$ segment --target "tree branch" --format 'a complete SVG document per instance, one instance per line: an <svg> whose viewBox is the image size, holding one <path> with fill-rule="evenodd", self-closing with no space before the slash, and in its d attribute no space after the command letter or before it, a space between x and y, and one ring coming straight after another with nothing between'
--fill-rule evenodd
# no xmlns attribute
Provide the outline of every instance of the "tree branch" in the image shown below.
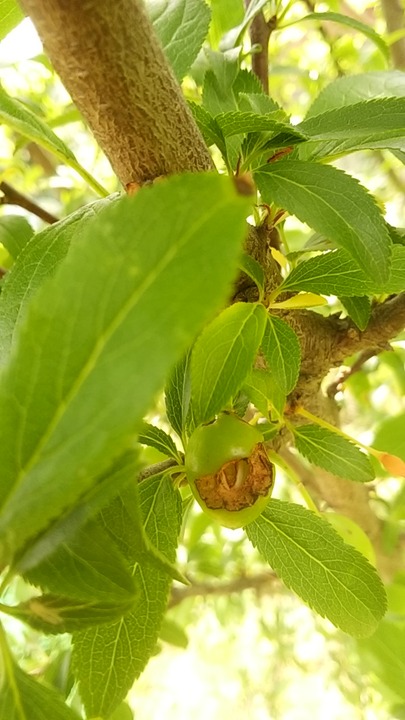
<svg viewBox="0 0 405 720"><path fill-rule="evenodd" d="M398 30L403 30L405 27L405 13L400 0L381 0L381 5L388 32L393 33ZM399 69L405 69L405 37L401 37L392 44L390 48L392 58L394 66Z"/></svg>
<svg viewBox="0 0 405 720"><path fill-rule="evenodd" d="M2 181L0 184L0 191L4 194L0 198L0 205L10 204L18 206L34 214L41 219L50 224L57 222L58 218L45 210L36 203L20 193L7 183Z"/></svg>
<svg viewBox="0 0 405 720"><path fill-rule="evenodd" d="M168 609L176 606L187 598L201 596L205 597L210 595L213 596L228 595L234 593L239 593L247 589L251 589L260 593L273 591L277 586L281 586L280 580L274 573L268 572L250 576L242 576L226 582L218 583L197 583L187 586L177 587L173 587L168 605Z"/></svg>
<svg viewBox="0 0 405 720"><path fill-rule="evenodd" d="M159 176L185 171L200 171L212 168L212 162L207 148L182 95L181 90L169 66L141 0L51 0L21 0L21 5L34 22L47 53L78 108L87 122L123 185L134 183L142 184Z"/></svg>
<svg viewBox="0 0 405 720"><path fill-rule="evenodd" d="M257 51L252 53L252 70L261 82L264 91L267 95L269 91L269 53L268 48L270 36L276 27L277 19L276 15L272 17L266 22L263 12L259 12L254 18L251 23L249 33L252 46L257 45L261 48ZM245 0L245 6L248 8L252 0Z"/></svg>

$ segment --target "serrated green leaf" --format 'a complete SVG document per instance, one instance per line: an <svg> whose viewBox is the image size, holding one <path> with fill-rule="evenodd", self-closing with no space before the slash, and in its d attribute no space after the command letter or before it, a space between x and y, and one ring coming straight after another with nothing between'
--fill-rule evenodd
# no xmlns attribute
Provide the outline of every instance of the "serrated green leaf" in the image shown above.
<svg viewBox="0 0 405 720"><path fill-rule="evenodd" d="M367 276L349 254L343 250L329 252L302 262L293 269L281 286L283 290L313 291L327 295L335 295L345 297L358 297L383 293L392 294L402 292L405 288L405 246L399 245L392 245L392 257L388 280L382 283Z"/></svg>
<svg viewBox="0 0 405 720"><path fill-rule="evenodd" d="M261 347L262 351L275 382L279 387L281 392L285 395L289 394L295 386L299 374L301 355L300 347L298 339L294 331L283 321L275 316L269 315L267 321L262 341Z"/></svg>
<svg viewBox="0 0 405 720"><path fill-rule="evenodd" d="M87 223L104 210L112 202L112 197L96 201L81 208L64 219L37 234L22 250L2 284L2 291L0 295L0 366L5 363L12 347L16 333L24 318L28 302L47 278L54 274L58 266L67 254L70 244L74 240L80 241Z"/></svg>
<svg viewBox="0 0 405 720"><path fill-rule="evenodd" d="M19 254L31 238L34 232L28 221L23 217L19 215L5 215L0 217L0 241L14 259L16 259Z"/></svg>
<svg viewBox="0 0 405 720"><path fill-rule="evenodd" d="M16 606L0 606L1 611L27 624L34 629L45 634L73 633L90 627L112 622L120 618L130 610L135 600L135 596L129 601L116 604L101 602L89 602L49 594L34 597L27 601Z"/></svg>
<svg viewBox="0 0 405 720"><path fill-rule="evenodd" d="M7 646L3 630L0 625L0 675L1 681L0 690L0 718L6 720L56 720L80 720L78 715L64 703L63 697L52 688L38 682L21 670L14 661Z"/></svg>
<svg viewBox="0 0 405 720"><path fill-rule="evenodd" d="M376 45L387 61L389 57L389 49L384 39L370 26L348 15L332 12L312 12L304 15L295 22L307 21L332 22L347 26L363 34Z"/></svg>
<svg viewBox="0 0 405 720"><path fill-rule="evenodd" d="M388 71L375 71L357 74L338 78L325 87L314 101L307 112L306 119L333 109L357 103L363 100L392 97L405 97L405 75L403 71L397 70Z"/></svg>
<svg viewBox="0 0 405 720"><path fill-rule="evenodd" d="M24 19L24 15L18 3L14 0L0 0L0 41L15 27Z"/></svg>
<svg viewBox="0 0 405 720"><path fill-rule="evenodd" d="M368 457L353 444L341 436L325 428L312 424L307 424L293 427L295 442L298 451L312 463L338 476L358 482L370 482L375 477L372 465Z"/></svg>
<svg viewBox="0 0 405 720"><path fill-rule="evenodd" d="M184 435L186 428L186 422L189 410L191 393L190 370L190 363L191 353L187 352L183 358L176 364L165 388L165 400L167 417L171 425L181 439L184 439Z"/></svg>
<svg viewBox="0 0 405 720"><path fill-rule="evenodd" d="M202 46L208 32L210 20L210 9L204 0L146 0L146 8L151 19L155 30L159 38L165 53L173 69L177 80L181 81L190 68Z"/></svg>
<svg viewBox="0 0 405 720"><path fill-rule="evenodd" d="M327 521L310 511L298 505L272 499L260 517L246 527L247 536L286 585L314 610L344 631L356 637L365 637L374 632L386 608L386 598L383 585L375 570L361 553L345 543Z"/></svg>
<svg viewBox="0 0 405 720"><path fill-rule="evenodd" d="M264 115L277 112L276 119L282 122L288 122L288 117L284 110L271 98L266 94L248 91L250 92L240 92L238 95L238 100L239 110L246 112L252 112L260 115Z"/></svg>
<svg viewBox="0 0 405 720"><path fill-rule="evenodd" d="M390 238L383 218L374 200L356 180L336 168L307 162L281 160L271 165L264 166L255 172L255 178L264 201L268 203L275 202L317 231L324 234L338 246L344 249L352 255L367 275L381 283L387 280L389 275L391 248Z"/></svg>
<svg viewBox="0 0 405 720"><path fill-rule="evenodd" d="M224 298L238 261L249 200L237 195L229 179L211 174L191 174L172 178L152 188L144 188L135 197L124 197L87 226L80 243L73 245L64 263L33 299L9 365L1 377L0 394L0 455L2 471L0 534L4 563L32 536L45 528L51 519L76 503L117 455L126 448L155 393L161 388L166 372L191 341L198 328Z"/></svg>
<svg viewBox="0 0 405 720"><path fill-rule="evenodd" d="M153 447L162 453L172 458L179 459L179 453L173 440L167 433L160 428L147 423L143 423L139 432L138 441L142 444Z"/></svg>
<svg viewBox="0 0 405 720"><path fill-rule="evenodd" d="M107 196L107 192L79 163L73 153L67 146L50 128L43 120L38 117L27 107L22 103L8 95L0 84L0 121L9 126L28 139L37 143L56 156L60 161L73 169L97 192L102 196Z"/></svg>
<svg viewBox="0 0 405 720"><path fill-rule="evenodd" d="M215 119L222 132L225 137L230 137L239 134L243 134L251 132L266 132L269 136L283 133L287 133L291 143L304 141L306 136L295 128L285 123L279 121L276 114L278 112L263 114L257 114L253 112L232 111L230 112L223 112L216 115Z"/></svg>
<svg viewBox="0 0 405 720"><path fill-rule="evenodd" d="M209 68L205 74L204 79L202 97L202 103L204 108L214 117L220 113L234 110L238 110L235 97L230 89L237 75L239 62L240 48L230 50L223 53L211 51L210 49L206 48L205 52L209 62Z"/></svg>
<svg viewBox="0 0 405 720"><path fill-rule="evenodd" d="M136 562L137 550L134 544L131 517L127 514L125 503L118 503L105 517L106 527L129 561L133 563L135 580L142 590L133 610L118 622L85 631L74 636L73 664L78 678L81 696L89 716L108 716L125 697L135 679L141 672L155 649L161 623L165 611L170 584L169 576L153 566L141 566ZM139 489L145 529L152 543L173 562L175 558L175 550L181 523L181 500L168 479L156 476L141 483Z"/></svg>
<svg viewBox="0 0 405 720"><path fill-rule="evenodd" d="M250 94L259 95L263 94L263 89L260 81L256 74L246 68L242 68L238 73L232 85L232 90L239 105L240 94ZM273 110L278 110L279 108L275 102L274 105ZM241 111L244 108L238 107ZM250 111L251 107L247 110ZM267 95L265 96L269 99Z"/></svg>
<svg viewBox="0 0 405 720"><path fill-rule="evenodd" d="M240 263L240 269L248 275L254 281L258 288L261 294L264 290L264 281L265 281L263 268L258 261L254 259L251 255L244 253L241 258Z"/></svg>
<svg viewBox="0 0 405 720"><path fill-rule="evenodd" d="M221 130L216 122L215 118L204 108L190 101L189 106L194 118L208 146L215 145L217 146L223 156L226 157L226 142Z"/></svg>
<svg viewBox="0 0 405 720"><path fill-rule="evenodd" d="M371 317L371 301L367 296L353 297L344 297L340 296L339 299L349 316L361 331L365 330Z"/></svg>
<svg viewBox="0 0 405 720"><path fill-rule="evenodd" d="M251 368L262 337L266 320L266 312L262 305L243 303L236 303L226 309L207 326L197 340L192 352L191 363L191 402L197 424L208 422L236 395Z"/></svg>
<svg viewBox="0 0 405 720"><path fill-rule="evenodd" d="M386 148L405 148L405 97L375 99L337 108L331 110L303 121L297 128L309 137L308 141L302 144L298 151L299 157L306 160L310 160L352 152L361 149Z"/></svg>
<svg viewBox="0 0 405 720"><path fill-rule="evenodd" d="M275 411L278 416L282 416L286 402L286 395L282 390L272 374L267 371L259 368L254 368L244 384L243 388L250 400L264 416L269 418L269 403Z"/></svg>
<svg viewBox="0 0 405 720"><path fill-rule="evenodd" d="M384 620L379 626L374 634L369 638L359 641L358 645L361 655L362 663L378 677L383 683L400 697L405 699L405 688L403 680L405 675L405 658L404 654L405 640L405 627L400 623L388 620Z"/></svg>

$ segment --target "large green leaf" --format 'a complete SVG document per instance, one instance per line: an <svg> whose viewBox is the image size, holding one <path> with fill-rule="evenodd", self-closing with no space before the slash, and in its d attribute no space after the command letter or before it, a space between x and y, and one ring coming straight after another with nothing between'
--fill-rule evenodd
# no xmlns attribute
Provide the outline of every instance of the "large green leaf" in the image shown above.
<svg viewBox="0 0 405 720"><path fill-rule="evenodd" d="M31 303L14 352L0 382L0 461L2 468L0 531L2 562L9 561L15 551L65 509L71 507L94 484L95 479L132 440L140 420L175 360L185 349L205 319L223 302L238 262L248 200L237 195L230 180L213 174L191 174L175 177L117 202L87 226L80 243L74 244L58 271L39 291Z"/></svg>
<svg viewBox="0 0 405 720"><path fill-rule="evenodd" d="M274 202L296 216L315 230L322 233L338 246L347 250L364 270L366 274L382 283L388 279L390 262L390 240L384 220L375 201L357 181L336 168L307 162L281 160L270 165L261 167L254 175L263 198L266 203Z"/></svg>
<svg viewBox="0 0 405 720"><path fill-rule="evenodd" d="M356 637L364 637L373 633L386 608L386 599L383 585L375 570L361 553L345 543L327 521L314 513L298 505L272 499L260 517L246 527L246 533L253 544L288 587L300 596L311 608L346 632Z"/></svg>
<svg viewBox="0 0 405 720"><path fill-rule="evenodd" d="M107 716L119 705L155 650L161 623L166 607L170 581L169 577L153 566L139 565L136 561L137 553L132 528L132 520L123 502L116 502L105 515L106 528L127 558L133 565L135 581L141 590L132 611L117 622L79 633L74 636L74 667L78 678L80 692L89 716ZM173 563L181 519L181 499L167 478L155 476L139 484L141 504L146 532L155 546Z"/></svg>
<svg viewBox="0 0 405 720"><path fill-rule="evenodd" d="M261 345L262 351L275 382L282 394L286 395L291 392L297 382L300 365L301 353L298 338L294 331L283 321L276 317L269 315L267 321Z"/></svg>
<svg viewBox="0 0 405 720"><path fill-rule="evenodd" d="M24 15L18 3L14 0L0 0L0 40L2 40L13 28L19 24L24 17Z"/></svg>
<svg viewBox="0 0 405 720"><path fill-rule="evenodd" d="M308 424L294 427L293 429L296 447L310 462L338 476L358 482L368 482L374 479L374 472L369 458L354 445L343 437L317 425Z"/></svg>
<svg viewBox="0 0 405 720"><path fill-rule="evenodd" d="M0 218L0 241L14 259L16 259L19 254L31 238L34 232L28 221L23 217L19 215L5 215Z"/></svg>
<svg viewBox="0 0 405 720"><path fill-rule="evenodd" d="M6 644L3 631L0 626L0 719L5 720L51 720L79 720L79 716L64 703L62 696L53 689L38 682L21 670L14 661Z"/></svg>
<svg viewBox="0 0 405 720"><path fill-rule="evenodd" d="M405 288L405 247L401 245L392 245L392 260L388 279L383 283L367 276L361 268L346 251L340 250L329 252L302 262L295 268L291 272L284 281L281 287L286 290L307 291L329 295L334 295L352 297L385 293L390 294L402 292Z"/></svg>
<svg viewBox="0 0 405 720"><path fill-rule="evenodd" d="M405 657L404 653L405 641L405 628L403 623L396 622L388 620L384 620L379 626L375 633L369 638L359 641L360 658L367 669L371 670L383 683L400 697L405 700L405 687L404 683L405 671Z"/></svg>
<svg viewBox="0 0 405 720"><path fill-rule="evenodd" d="M398 70L391 70L387 71L376 71L357 74L338 78L325 87L314 101L307 112L306 119L329 111L333 109L358 103L363 100L370 100L378 98L399 97L405 97L405 72Z"/></svg>
<svg viewBox="0 0 405 720"><path fill-rule="evenodd" d="M37 143L55 155L62 163L66 164L76 171L96 192L102 196L106 196L107 192L79 163L73 153L66 145L49 127L43 120L38 117L27 107L22 103L8 95L0 85L0 121L9 126L28 139Z"/></svg>
<svg viewBox="0 0 405 720"><path fill-rule="evenodd" d="M302 159L314 159L342 154L361 149L384 148L405 148L405 97L375 99L333 109L305 120L297 128L308 136L309 140L301 145L297 152Z"/></svg>
<svg viewBox="0 0 405 720"><path fill-rule="evenodd" d="M210 21L210 9L204 0L146 0L146 7L164 50L178 80L181 81L191 66L198 54L207 35Z"/></svg>
<svg viewBox="0 0 405 720"><path fill-rule="evenodd" d="M47 278L53 274L60 263L64 259L73 240L80 241L87 224L110 204L112 198L108 198L91 203L81 208L64 219L47 228L36 235L21 250L12 268L7 274L2 286L2 291L0 295L0 366L6 362L17 330L25 316L26 309L31 298Z"/></svg>
<svg viewBox="0 0 405 720"><path fill-rule="evenodd" d="M187 352L184 356L175 366L169 378L165 388L165 400L167 417L171 425L181 439L184 439L184 435L186 428L186 422L189 410L191 390L190 373L190 365L191 353Z"/></svg>
<svg viewBox="0 0 405 720"><path fill-rule="evenodd" d="M263 335L266 319L266 312L262 305L243 303L236 303L223 311L202 333L197 340L192 353L191 364L191 397L195 420L199 424L209 421L236 395L251 368Z"/></svg>

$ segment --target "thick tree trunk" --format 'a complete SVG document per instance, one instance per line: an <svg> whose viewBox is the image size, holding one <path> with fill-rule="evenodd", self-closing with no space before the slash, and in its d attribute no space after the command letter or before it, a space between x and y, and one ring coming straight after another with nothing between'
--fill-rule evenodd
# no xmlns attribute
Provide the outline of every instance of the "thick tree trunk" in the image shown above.
<svg viewBox="0 0 405 720"><path fill-rule="evenodd" d="M114 170L124 186L132 182L142 184L159 176L188 170L197 171L210 169L212 165L209 153L183 98L180 88L169 67L141 0L32 0L21 0L22 8L31 16L42 40L46 51L63 82L111 163Z"/></svg>

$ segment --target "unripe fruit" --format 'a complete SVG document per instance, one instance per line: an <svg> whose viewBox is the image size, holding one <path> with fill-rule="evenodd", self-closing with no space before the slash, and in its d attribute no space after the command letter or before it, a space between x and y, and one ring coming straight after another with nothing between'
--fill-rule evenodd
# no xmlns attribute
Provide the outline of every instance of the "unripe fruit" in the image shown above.
<svg viewBox="0 0 405 720"><path fill-rule="evenodd" d="M256 519L264 509L270 497L274 481L273 466L268 459L263 443L263 437L259 430L245 422L235 415L222 414L212 423L198 427L191 437L187 446L185 462L188 481L195 497L202 509L223 525L230 528L241 528Z"/></svg>

